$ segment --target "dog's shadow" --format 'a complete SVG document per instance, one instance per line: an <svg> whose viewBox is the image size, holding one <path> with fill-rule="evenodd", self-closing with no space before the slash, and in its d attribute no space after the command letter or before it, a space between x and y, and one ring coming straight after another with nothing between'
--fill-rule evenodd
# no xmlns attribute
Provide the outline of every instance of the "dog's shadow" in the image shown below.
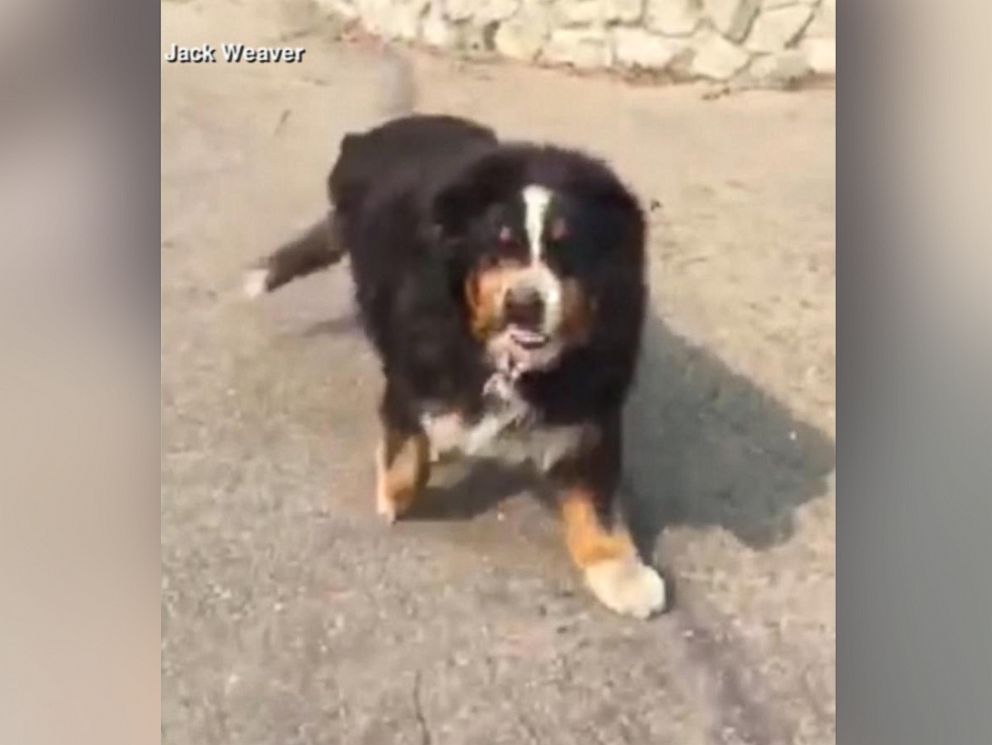
<svg viewBox="0 0 992 745"><path fill-rule="evenodd" d="M792 533L795 508L825 492L826 480L834 465L834 444L828 435L794 417L782 404L721 362L715 355L672 332L662 320L650 314L646 321L638 378L625 412L624 475L621 502L637 544L647 557L652 555L659 534L667 525L721 526L750 547L758 549L784 542ZM499 502L528 488L548 503L548 494L528 469L504 467L489 461L480 461L470 466L457 465L459 479L431 487L408 517L417 520L466 520L492 510ZM355 330L354 324L343 318L315 326L310 333L338 333Z"/></svg>
<svg viewBox="0 0 992 745"><path fill-rule="evenodd" d="M637 384L629 400L625 420L625 458L623 502L636 541L649 556L662 529L668 525L719 526L733 533L742 542L756 550L783 542L792 535L795 508L825 492L827 478L834 466L834 444L828 435L794 417L784 405L729 368L714 355L673 333L662 320L649 315L645 327L643 350Z"/></svg>
<svg viewBox="0 0 992 745"><path fill-rule="evenodd" d="M479 459L472 461L442 463L435 467L430 484L405 517L410 520L436 521L441 520L464 521L492 511L499 503L525 491L533 493L545 504L549 504L547 491L531 470L525 467L511 466L489 459Z"/></svg>

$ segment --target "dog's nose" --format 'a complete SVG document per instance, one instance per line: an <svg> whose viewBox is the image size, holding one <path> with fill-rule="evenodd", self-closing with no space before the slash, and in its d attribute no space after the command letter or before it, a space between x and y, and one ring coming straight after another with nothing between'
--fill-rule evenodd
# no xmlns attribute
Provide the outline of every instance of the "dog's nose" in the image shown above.
<svg viewBox="0 0 992 745"><path fill-rule="evenodd" d="M544 306L543 299L538 291L530 287L511 288L507 293L505 300L505 315L508 323L528 328L538 328L543 324Z"/></svg>

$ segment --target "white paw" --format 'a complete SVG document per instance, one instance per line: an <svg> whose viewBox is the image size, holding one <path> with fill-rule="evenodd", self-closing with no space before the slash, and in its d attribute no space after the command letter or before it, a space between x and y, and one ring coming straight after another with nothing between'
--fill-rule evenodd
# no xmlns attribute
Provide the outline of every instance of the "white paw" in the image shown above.
<svg viewBox="0 0 992 745"><path fill-rule="evenodd" d="M243 291L246 297L253 299L259 298L267 292L268 269L260 267L249 270L246 272L243 283Z"/></svg>
<svg viewBox="0 0 992 745"><path fill-rule="evenodd" d="M656 570L644 564L635 557L602 561L585 569L585 579L591 590L602 603L615 612L641 619L646 619L664 608L666 596L664 581Z"/></svg>
<svg viewBox="0 0 992 745"><path fill-rule="evenodd" d="M376 513L388 524L393 524L397 518L395 505L389 500L383 497L382 493L377 493L376 504Z"/></svg>

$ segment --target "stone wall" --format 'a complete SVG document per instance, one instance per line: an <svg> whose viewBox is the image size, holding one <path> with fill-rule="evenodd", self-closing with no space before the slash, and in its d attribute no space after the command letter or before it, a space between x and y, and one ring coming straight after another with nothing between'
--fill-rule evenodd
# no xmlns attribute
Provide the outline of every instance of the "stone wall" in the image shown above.
<svg viewBox="0 0 992 745"><path fill-rule="evenodd" d="M759 84L784 84L815 75L835 74L835 0L318 0L319 4L372 33L388 39L407 41L462 54L492 55L539 64L568 66L583 70L609 69L652 75L673 81L704 80Z"/></svg>

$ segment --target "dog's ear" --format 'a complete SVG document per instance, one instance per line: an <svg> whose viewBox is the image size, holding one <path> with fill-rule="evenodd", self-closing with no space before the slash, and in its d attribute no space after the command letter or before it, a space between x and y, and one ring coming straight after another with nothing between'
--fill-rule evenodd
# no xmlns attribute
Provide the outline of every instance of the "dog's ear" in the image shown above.
<svg viewBox="0 0 992 745"><path fill-rule="evenodd" d="M481 216L506 192L515 179L519 180L520 164L515 159L507 158L498 151L489 153L473 160L457 171L434 192L429 212L442 237L455 238L462 236L470 224Z"/></svg>
<svg viewBox="0 0 992 745"><path fill-rule="evenodd" d="M483 213L495 197L491 186L472 178L470 174L466 174L446 185L435 193L430 211L432 224L439 239L450 239L462 236L474 220Z"/></svg>

